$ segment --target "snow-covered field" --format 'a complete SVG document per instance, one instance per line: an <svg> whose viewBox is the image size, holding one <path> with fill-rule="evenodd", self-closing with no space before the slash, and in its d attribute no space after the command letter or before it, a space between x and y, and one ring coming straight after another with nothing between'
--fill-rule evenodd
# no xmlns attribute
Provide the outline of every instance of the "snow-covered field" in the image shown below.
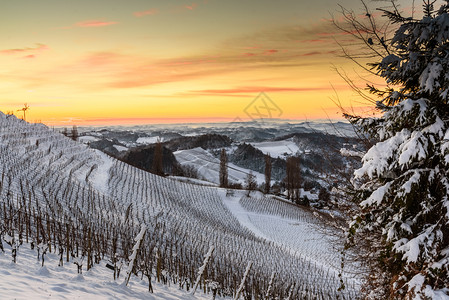
<svg viewBox="0 0 449 300"><path fill-rule="evenodd" d="M89 136L87 135L85 136L81 136L77 139L81 142L87 144L91 142L94 142L100 140L99 138L93 136Z"/></svg>
<svg viewBox="0 0 449 300"><path fill-rule="evenodd" d="M16 263L12 263L11 252L11 247L5 244L5 253L0 253L0 299L15 299L20 300L61 299L110 300L114 299L121 300L125 299L178 300L196 299L201 300L211 299L211 295L205 295L199 289L193 297L187 291L179 289L176 285L168 286L152 281L153 293L148 292L148 280L144 277L132 276L127 287L123 284L124 274L116 280L113 280L113 271L107 268L105 260L88 271L84 269L81 275L77 273L77 267L72 261L64 262L64 266L58 266L59 258L56 254L50 253L46 255L44 267L37 259L37 249L31 250L30 244L24 243L19 249ZM224 299L217 296L217 300Z"/></svg>
<svg viewBox="0 0 449 300"><path fill-rule="evenodd" d="M178 162L182 165L188 165L193 167L197 170L199 175L205 180L218 184L219 184L219 179L220 161L207 151L201 148L196 148L192 149L175 151L174 154ZM247 177L250 172L254 175L258 184L261 184L265 182L264 174L257 172L228 163L228 177L231 182L244 184Z"/></svg>
<svg viewBox="0 0 449 300"><path fill-rule="evenodd" d="M119 145L114 145L113 147L118 151L120 152L130 150L128 149L130 148Z"/></svg>
<svg viewBox="0 0 449 300"><path fill-rule="evenodd" d="M289 140L282 141L274 141L255 143L250 144L264 153L264 154L268 154L272 157L286 158L288 156L293 156L301 152L299 148L293 141Z"/></svg>
<svg viewBox="0 0 449 300"><path fill-rule="evenodd" d="M338 248L340 236L331 230L327 229L320 224L316 216L305 213L302 216L298 215L284 215L268 208L260 209L253 209L253 207L264 205L268 198L261 200L264 195L259 192L252 192L248 198L246 191L235 191L230 195L226 195L225 191L221 189L220 194L225 204L239 221L244 226L250 230L256 235L269 241L275 243L288 249L299 258L304 258L308 261L319 265L327 272L332 272L337 275L341 272ZM360 279L353 275L356 271L356 265L346 265L346 272L342 274L350 279L352 285L361 285ZM286 209L293 209L290 203L286 203Z"/></svg>
<svg viewBox="0 0 449 300"><path fill-rule="evenodd" d="M59 258L57 254L51 253L46 254L44 268L37 258L37 249L31 250L30 243L24 243L19 249L16 263L12 263L11 247L4 243L5 253L0 253L0 299L159 299L163 300L194 299L210 299L212 295L206 295L199 291L193 296L176 285L167 286L156 282L156 278L152 278L153 293L149 293L147 277L132 276L128 286L123 285L125 270L120 278L113 280L113 271L106 267L106 260L103 260L88 271L84 268L82 274L78 274L76 265L72 261L66 262L64 257L64 266L59 266ZM338 266L329 267L329 262L339 263L338 258L332 248L332 237L326 234L316 224L272 214L264 214L248 210L239 202L246 197L244 191L237 191L232 195L226 195L226 190L220 189L219 193L224 203L243 225L260 237L288 248L297 255L298 259L309 260L315 264L319 264L324 272L338 273ZM349 281L354 285L361 284L358 280ZM217 300L226 298L216 297Z"/></svg>
<svg viewBox="0 0 449 300"><path fill-rule="evenodd" d="M153 136L155 137L139 137L136 141L137 144L153 144L159 142L163 142L164 139L158 136Z"/></svg>

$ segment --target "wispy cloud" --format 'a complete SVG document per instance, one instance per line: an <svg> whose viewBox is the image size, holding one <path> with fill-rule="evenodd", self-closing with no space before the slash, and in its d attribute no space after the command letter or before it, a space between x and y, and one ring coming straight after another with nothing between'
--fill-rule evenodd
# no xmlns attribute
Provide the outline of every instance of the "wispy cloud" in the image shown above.
<svg viewBox="0 0 449 300"><path fill-rule="evenodd" d="M246 46L248 47L243 47L243 49L251 50L254 49L258 49L261 47L259 46Z"/></svg>
<svg viewBox="0 0 449 300"><path fill-rule="evenodd" d="M137 17L142 17L148 15L155 15L159 13L159 10L155 8L153 8L148 10L136 12L132 13Z"/></svg>
<svg viewBox="0 0 449 300"><path fill-rule="evenodd" d="M280 52L280 50L274 49L269 49L265 50L262 50L258 52L249 52L243 53L243 56L250 56L267 55L271 55ZM284 50L286 49L282 50L283 53L288 52L288 50Z"/></svg>
<svg viewBox="0 0 449 300"><path fill-rule="evenodd" d="M264 53L265 55L269 55L279 52L279 50L273 49L269 49L268 51L267 49Z"/></svg>
<svg viewBox="0 0 449 300"><path fill-rule="evenodd" d="M86 21L81 21L75 24L76 27L101 27L108 26L116 24L118 24L118 22L110 21L92 20L88 20Z"/></svg>
<svg viewBox="0 0 449 300"><path fill-rule="evenodd" d="M266 79L273 77L278 78L284 71L298 77L302 68L312 65L317 68L329 64L329 55L338 48L333 42L332 38L317 36L328 28L325 23L315 25L314 30L291 26L278 27L227 40L209 49L190 55L171 57L159 59L143 54L132 54L119 51L108 51L88 53L71 61L66 61L63 66L59 65L42 70L30 77L24 74L20 74L22 82L26 82L31 86L57 84L64 85L83 90L98 90L114 88L124 89L131 88L148 87L162 84L206 80L213 78L231 78L236 74L254 74L254 78L249 80L247 86L218 90L209 90L186 91L184 95L217 94L233 97L237 95L248 95L263 90L270 92L300 92L308 90L301 87L258 86L271 83ZM0 54L24 52L22 56L28 55L30 59L35 52L26 53L26 51L49 48L44 45L39 44L35 47L31 48L0 50ZM78 22L78 26L93 27L112 25L117 22L97 21ZM311 43L298 43L299 39ZM323 44L312 40L323 40ZM12 76L19 76L16 71ZM146 12L140 12L142 16Z"/></svg>
<svg viewBox="0 0 449 300"><path fill-rule="evenodd" d="M328 63L328 57L338 52L341 49L335 41L334 36L339 34L329 21L325 20L321 21L306 27L288 25L284 26L274 27L240 36L229 39L223 42L220 49L225 49L229 54L239 52L240 59L255 63L258 61L261 63L286 64L290 61L293 65L300 61L304 62L303 57L313 57L316 64L323 63Z"/></svg>
<svg viewBox="0 0 449 300"><path fill-rule="evenodd" d="M189 5L184 5L184 9L185 8L189 10L194 10L198 5L197 3L193 3Z"/></svg>
<svg viewBox="0 0 449 300"><path fill-rule="evenodd" d="M163 84L210 78L220 76L231 76L236 73L254 71L264 75L258 76L265 78L270 72L261 73L257 70L269 70L289 68L294 69L308 65L313 62L298 59L301 53L270 48L261 49L255 53L250 52L242 55L241 51L242 47L235 47L220 55L213 52L203 53L197 55L154 60L150 57L126 54L118 52L102 52L90 53L73 63L50 73L49 78L63 78L62 74L76 74L80 78L92 77L97 78L95 86L89 85L88 81L79 84L89 89L116 88L135 88ZM235 96L236 94L251 93L255 90L260 90L260 86L252 90L244 89L223 91L197 91L197 93L219 93ZM303 89L279 87L270 89L267 91L299 91Z"/></svg>
<svg viewBox="0 0 449 300"><path fill-rule="evenodd" d="M327 55L337 55L338 53L338 51L336 50L331 50L329 51L317 51L307 52L300 55L301 56L307 57L308 56L320 56Z"/></svg>
<svg viewBox="0 0 449 300"><path fill-rule="evenodd" d="M64 106L64 104L63 103L45 102L33 102L32 104L32 108L37 107L47 107ZM23 107L24 103L23 101L16 101L12 102L9 102L1 103L3 106L8 107ZM32 91L27 91L30 92L34 92Z"/></svg>
<svg viewBox="0 0 449 300"><path fill-rule="evenodd" d="M269 93L278 92L303 92L318 91L329 90L333 87L329 86L323 87L284 87L262 86L249 86L245 87L239 87L227 89L215 89L193 90L188 93L207 95L221 95L232 96L235 94L253 94L262 92L271 92Z"/></svg>
<svg viewBox="0 0 449 300"><path fill-rule="evenodd" d="M38 46L34 47L16 48L12 49L8 49L0 50L0 53L3 54L20 54L31 53L35 53L51 49L47 45L43 44L35 44Z"/></svg>
<svg viewBox="0 0 449 300"><path fill-rule="evenodd" d="M117 88L133 88L147 86L151 86L164 83L169 83L180 82L198 79L199 78L209 78L218 75L233 72L228 68L224 67L208 68L190 68L177 71L168 68L162 68L156 65L154 68L147 68L140 66L132 66L121 72L116 74L112 81L109 83L108 87Z"/></svg>
<svg viewBox="0 0 449 300"><path fill-rule="evenodd" d="M306 43L323 43L328 42L324 39L309 39L307 40L303 40L297 42Z"/></svg>
<svg viewBox="0 0 449 300"><path fill-rule="evenodd" d="M308 52L301 55L302 56L311 56L320 55L323 53L319 51L314 51L312 52Z"/></svg>
<svg viewBox="0 0 449 300"><path fill-rule="evenodd" d="M109 65L117 65L122 63L126 60L126 56L119 54L120 53L110 52L105 51L103 52L99 52L91 53L80 60L78 64L84 67L91 68L96 68Z"/></svg>
<svg viewBox="0 0 449 300"><path fill-rule="evenodd" d="M119 23L114 21L93 20L84 20L86 21L81 21L69 26L58 27L57 29L70 29L78 27L84 28L95 27L102 27L114 25Z"/></svg>
<svg viewBox="0 0 449 300"><path fill-rule="evenodd" d="M117 124L121 125L128 124L148 124L183 123L197 123L220 122L230 122L234 120L234 118L224 117L168 117L164 118L156 117L140 117L118 118L109 117L101 118L76 118L71 117L60 120L54 119L54 121L46 121L45 124L50 125L54 124L59 125L62 123L73 124L74 122L81 125L106 125Z"/></svg>
<svg viewBox="0 0 449 300"><path fill-rule="evenodd" d="M337 35L343 35L327 20L321 20L307 27L301 26L287 25L283 26L273 27L233 38L228 40L226 46L231 47L237 46L250 51L247 52L255 52L255 49L297 49L300 47L307 47L311 46L316 47L323 47L324 42L328 46L335 45L334 37Z"/></svg>
<svg viewBox="0 0 449 300"><path fill-rule="evenodd" d="M173 13L182 13L184 12L196 10L199 6L198 2L193 2L190 4L179 4L172 6L171 11ZM207 4L207 2L203 2L203 4Z"/></svg>
<svg viewBox="0 0 449 300"><path fill-rule="evenodd" d="M50 49L47 45L41 44L35 44L38 46L34 47L18 48L0 50L0 54L11 55L20 55L20 59L33 59L40 55L42 52Z"/></svg>

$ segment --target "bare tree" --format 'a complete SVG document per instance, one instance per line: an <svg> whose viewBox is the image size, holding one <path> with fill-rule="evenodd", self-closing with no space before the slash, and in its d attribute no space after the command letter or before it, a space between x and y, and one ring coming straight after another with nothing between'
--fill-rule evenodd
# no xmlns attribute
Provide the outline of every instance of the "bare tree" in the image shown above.
<svg viewBox="0 0 449 300"><path fill-rule="evenodd" d="M343 52L344 57L351 60L364 70L375 75L377 74L372 68L373 65L370 62L384 58L392 53L391 42L392 35L397 27L387 19L375 18L377 12L382 11L386 8L390 8L395 11L399 11L395 0L377 1L380 3L384 3L384 7L378 7L374 13L364 0L359 0L363 8L362 15L340 5L339 18L332 18L332 22L336 28L352 39L351 45L352 51L347 47L339 44Z"/></svg>
<svg viewBox="0 0 449 300"><path fill-rule="evenodd" d="M155 146L154 150L152 166L152 172L157 175L162 175L164 174L163 169L163 150L162 143L159 141L158 141Z"/></svg>
<svg viewBox="0 0 449 300"><path fill-rule="evenodd" d="M67 137L68 135L68 130L65 126L62 132L63 135Z"/></svg>
<svg viewBox="0 0 449 300"><path fill-rule="evenodd" d="M19 111L23 111L23 120L26 121L26 111L29 110L29 105L26 103L25 103L23 108L18 110Z"/></svg>
<svg viewBox="0 0 449 300"><path fill-rule="evenodd" d="M79 136L77 127L78 126L74 125L71 132L71 136L72 140L77 141Z"/></svg>
<svg viewBox="0 0 449 300"><path fill-rule="evenodd" d="M287 198L298 203L300 199L300 186L301 182L300 169L300 158L298 157L292 156L287 158L286 163L286 178Z"/></svg>
<svg viewBox="0 0 449 300"><path fill-rule="evenodd" d="M248 191L247 196L249 196L250 192L256 190L257 186L257 183L256 178L252 171L250 171L247 175L245 181L245 186Z"/></svg>
<svg viewBox="0 0 449 300"><path fill-rule="evenodd" d="M323 187L319 190L319 194L318 196L319 200L323 201L327 203L330 201L330 194L326 188L324 187Z"/></svg>
<svg viewBox="0 0 449 300"><path fill-rule="evenodd" d="M220 155L220 162L219 179L220 187L228 187L228 162L227 155L225 149L222 149Z"/></svg>
<svg viewBox="0 0 449 300"><path fill-rule="evenodd" d="M264 156L265 160L265 182L264 193L268 194L270 192L271 184L271 176L272 166L271 157L268 153Z"/></svg>

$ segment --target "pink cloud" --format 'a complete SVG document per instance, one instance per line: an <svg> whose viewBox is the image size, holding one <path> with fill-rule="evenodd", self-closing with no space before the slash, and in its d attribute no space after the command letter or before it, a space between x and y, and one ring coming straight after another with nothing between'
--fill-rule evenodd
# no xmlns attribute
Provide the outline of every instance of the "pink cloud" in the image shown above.
<svg viewBox="0 0 449 300"><path fill-rule="evenodd" d="M200 78L207 78L219 74L228 73L229 69L218 68L214 68L192 69L192 66L188 65L188 70L172 73L157 67L153 68L142 69L137 66L129 69L116 75L117 80L110 83L108 87L119 88L132 88L153 85L163 83L177 82L190 80Z"/></svg>
<svg viewBox="0 0 449 300"><path fill-rule="evenodd" d="M113 25L118 23L119 22L109 21L90 20L88 21L82 21L75 24L75 26L80 27L101 27Z"/></svg>
<svg viewBox="0 0 449 300"><path fill-rule="evenodd" d="M311 56L318 55L322 54L322 52L316 51L312 51L314 52L310 52L302 54L301 56Z"/></svg>
<svg viewBox="0 0 449 300"><path fill-rule="evenodd" d="M35 53L51 49L47 45L41 44L37 44L37 46L33 48L33 47L20 48L10 49L0 50L0 54L10 54L31 53Z"/></svg>
<svg viewBox="0 0 449 300"><path fill-rule="evenodd" d="M220 76L224 74L230 74L244 70L254 70L262 68L280 68L302 66L310 64L309 62L305 63L296 62L296 56L287 57L283 56L276 57L277 63L267 65L258 63L258 59L265 61L268 56L263 56L256 53L252 56L244 57L241 52L238 56L231 55L216 59L210 59L210 56L192 57L180 57L171 59L159 60L154 61L143 58L137 60L131 57L123 58L125 61L119 62L117 66L122 66L113 68L113 73L107 76L109 82L107 86L115 88L131 88L154 85L164 83L185 81L214 76ZM254 93L261 90L278 92L287 91L304 91L304 89L290 90L284 87L273 88L257 87L252 90L248 88L236 90L227 90L215 91L211 90L203 91L193 91L186 95L197 95L218 92L222 95L232 97L246 93ZM242 65L236 69L235 64ZM101 62L103 59L102 55L99 56ZM248 62L254 60L254 63ZM94 61L98 61L96 57Z"/></svg>
<svg viewBox="0 0 449 300"><path fill-rule="evenodd" d="M251 52L243 53L243 56L256 56L261 54L264 55L271 55L275 53L279 52L279 50L273 49L268 49L270 50L266 50L262 53L259 53L257 54L253 52ZM285 52L287 51L283 51L281 52Z"/></svg>
<svg viewBox="0 0 449 300"><path fill-rule="evenodd" d="M145 11L135 12L134 11L134 15L137 17L140 17L148 15L154 15L160 12L158 11L160 10L153 8Z"/></svg>
<svg viewBox="0 0 449 300"><path fill-rule="evenodd" d="M184 7L190 10L194 10L198 5L197 3L193 3L190 5L185 5Z"/></svg>
<svg viewBox="0 0 449 300"><path fill-rule="evenodd" d="M80 63L88 67L97 67L116 64L120 63L125 60L126 60L126 57L118 53L110 52L97 52L89 55L83 59Z"/></svg>
<svg viewBox="0 0 449 300"><path fill-rule="evenodd" d="M268 51L267 49L264 53L264 55L269 55L279 52L278 50L274 49L269 49Z"/></svg>
<svg viewBox="0 0 449 300"><path fill-rule="evenodd" d="M321 51L314 51L302 54L299 56L313 56L318 55L331 54L335 54L339 52L335 50L330 50L332 51L319 52Z"/></svg>
<svg viewBox="0 0 449 300"><path fill-rule="evenodd" d="M172 13L184 13L187 11L191 11L195 10L201 5L207 4L207 2L199 3L201 2L193 2L190 4L184 4L176 5L172 6Z"/></svg>

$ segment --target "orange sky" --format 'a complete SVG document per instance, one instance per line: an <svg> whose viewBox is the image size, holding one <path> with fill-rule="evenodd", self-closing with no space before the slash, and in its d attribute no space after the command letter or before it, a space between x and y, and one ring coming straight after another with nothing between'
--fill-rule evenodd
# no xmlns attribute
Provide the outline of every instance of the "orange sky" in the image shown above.
<svg viewBox="0 0 449 300"><path fill-rule="evenodd" d="M337 95L344 106L364 106L332 68L336 66L352 71L352 64L337 56L339 48L334 41L335 35L342 43L349 42L329 24L329 12L339 8L332 1L220 1L216 0L192 1L109 0L105 1L82 0L76 1L42 0L29 1L3 1L0 5L0 93L0 111L14 111L16 115L23 116L18 110L26 103L30 106L27 121L41 121L49 125L194 122L227 121L250 118L245 110L262 91L279 107L282 113L276 117L292 119L338 118L341 114L332 99ZM360 5L354 0L345 0L342 4L357 9Z"/></svg>

